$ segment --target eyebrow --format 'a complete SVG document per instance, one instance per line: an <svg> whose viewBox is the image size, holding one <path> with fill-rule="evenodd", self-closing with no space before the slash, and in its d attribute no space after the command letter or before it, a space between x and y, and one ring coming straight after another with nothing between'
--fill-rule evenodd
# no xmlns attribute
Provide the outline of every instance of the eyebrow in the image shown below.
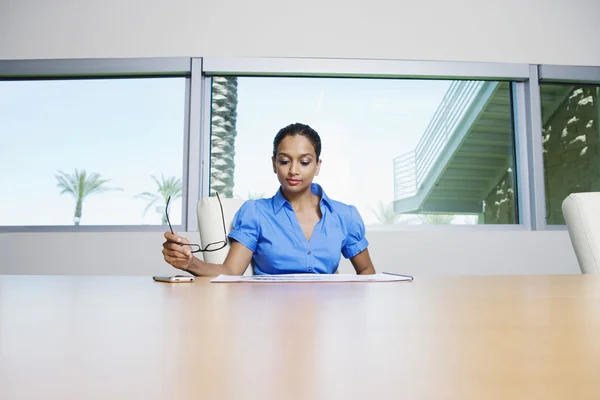
<svg viewBox="0 0 600 400"><path fill-rule="evenodd" d="M282 152L277 155L279 156L284 156L289 158L293 158L291 156L286 153ZM305 153L299 156L301 157L305 157L308 156L313 157L315 156L311 153Z"/></svg>

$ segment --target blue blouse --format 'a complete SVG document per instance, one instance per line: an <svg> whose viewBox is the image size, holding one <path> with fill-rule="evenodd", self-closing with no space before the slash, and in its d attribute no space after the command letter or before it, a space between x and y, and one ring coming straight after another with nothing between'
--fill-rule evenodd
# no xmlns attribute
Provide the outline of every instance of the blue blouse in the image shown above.
<svg viewBox="0 0 600 400"><path fill-rule="evenodd" d="M306 239L292 206L281 193L281 189L271 198L246 201L234 216L232 230L228 235L231 240L237 241L253 252L252 265L255 274L309 273L332 274L337 270L341 254L346 258L352 258L367 248L368 242L365 236L365 225L356 207L329 199L319 184L312 183L311 188L312 193L320 197L320 208L322 217L314 228L310 241Z"/></svg>

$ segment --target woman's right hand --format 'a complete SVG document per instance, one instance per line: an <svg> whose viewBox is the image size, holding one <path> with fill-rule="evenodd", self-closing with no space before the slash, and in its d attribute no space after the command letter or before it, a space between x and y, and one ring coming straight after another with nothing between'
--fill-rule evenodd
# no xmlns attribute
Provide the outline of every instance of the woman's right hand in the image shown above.
<svg viewBox="0 0 600 400"><path fill-rule="evenodd" d="M194 259L189 246L183 246L180 244L189 244L189 240L179 236L170 232L166 232L164 235L166 240L163 244L163 249L162 251L165 261L174 267L182 270L187 271L191 265Z"/></svg>

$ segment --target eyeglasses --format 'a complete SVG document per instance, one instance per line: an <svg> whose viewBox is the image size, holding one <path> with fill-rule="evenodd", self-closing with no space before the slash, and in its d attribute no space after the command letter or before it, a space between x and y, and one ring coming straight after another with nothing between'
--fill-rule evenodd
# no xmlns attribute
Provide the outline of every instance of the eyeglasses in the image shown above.
<svg viewBox="0 0 600 400"><path fill-rule="evenodd" d="M224 236L224 240L212 243L210 243L203 248L198 244L188 244L182 243L181 246L190 246L192 253L203 252L211 252L216 251L222 249L227 246L227 236L225 223L224 216L223 208L218 192L216 194L219 204L221 210L221 214L223 225ZM170 200L170 196L169 196L166 203L165 212L165 216L170 229L171 233L174 234L168 215L168 208Z"/></svg>

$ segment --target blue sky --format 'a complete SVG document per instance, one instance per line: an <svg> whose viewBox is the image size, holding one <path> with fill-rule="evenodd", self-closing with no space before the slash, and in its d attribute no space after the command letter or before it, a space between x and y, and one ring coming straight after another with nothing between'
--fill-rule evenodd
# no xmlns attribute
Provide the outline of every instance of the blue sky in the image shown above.
<svg viewBox="0 0 600 400"><path fill-rule="evenodd" d="M185 82L183 78L0 82L0 130L2 149L0 225L72 225L75 200L68 195L59 195L55 175L60 170L71 173L77 168L99 173L112 181L107 185L124 189L89 197L84 203L81 225L160 224L160 214L152 207L144 217L145 201L134 197L141 192L157 190L151 175L182 176ZM391 202L393 198L393 158L414 149L446 91L451 81L309 78L247 78L239 78L236 154L235 194L244 198L251 192L271 196L279 186L270 164L273 137L280 128L292 122L308 123L320 133L323 145L321 174L317 179L331 198L356 205L367 224L376 222L371 209L376 207L378 201ZM181 222L181 201L172 205L172 223Z"/></svg>
<svg viewBox="0 0 600 400"><path fill-rule="evenodd" d="M107 192L84 200L81 224L160 224L160 216L151 209L144 218L142 214L146 202L133 196L144 191L155 191L156 186L151 179L151 175L182 176L185 78L165 79L46 81L0 82L0 132L3 143L2 165L0 176L3 206L0 210L0 225L71 225L73 220L74 199L68 195L59 196L55 175L60 170L71 173L77 168L99 173L110 180L107 186L123 188L123 191ZM175 202L173 210L173 223L181 223L181 202Z"/></svg>

